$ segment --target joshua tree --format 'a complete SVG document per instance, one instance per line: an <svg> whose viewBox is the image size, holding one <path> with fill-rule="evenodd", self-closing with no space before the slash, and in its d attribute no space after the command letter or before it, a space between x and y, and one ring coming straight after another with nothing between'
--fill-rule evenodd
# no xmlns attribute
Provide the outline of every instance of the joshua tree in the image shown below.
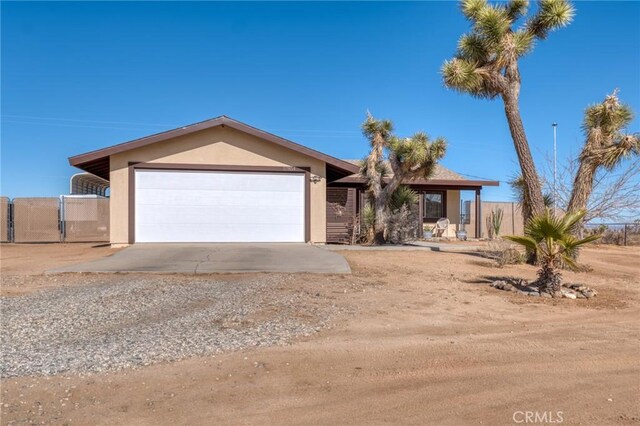
<svg viewBox="0 0 640 426"><path fill-rule="evenodd" d="M527 218L531 217L531 212L527 210L529 205L525 204L525 194L527 190L524 179L521 175L517 175L508 182L511 187L513 192L515 193L515 197L521 209L522 209L523 217ZM552 207L553 203L553 198L551 193L546 193L546 191L543 195L543 203L545 207Z"/></svg>
<svg viewBox="0 0 640 426"><path fill-rule="evenodd" d="M540 182L530 150L519 110L519 98L521 82L518 60L531 51L535 41L545 39L550 31L568 25L571 21L575 11L567 0L541 0L537 12L527 17L528 0L511 0L505 3L491 4L484 0L462 0L461 5L462 12L472 25L471 31L460 38L457 52L454 58L445 62L441 70L445 85L450 88L470 94L475 97L492 99L500 96L504 103L506 116L526 187L524 192L526 208L524 210L526 220L532 215L541 215L544 211L543 195ZM515 29L516 22L524 18L524 23Z"/></svg>
<svg viewBox="0 0 640 426"><path fill-rule="evenodd" d="M540 266L537 283L541 291L546 291L554 297L560 295L561 285L561 275L559 271L563 266L572 269L579 269L574 259L576 258L578 249L582 246L599 238L599 235L592 235L582 239L575 238L572 234L573 228L579 223L586 213L584 210L572 213L568 213L560 217L556 216L547 208L543 215L535 216L530 219L525 228L525 236L505 236L505 238L523 246L528 250L535 253Z"/></svg>
<svg viewBox="0 0 640 426"><path fill-rule="evenodd" d="M567 211L571 213L586 209L589 198L593 190L596 173L600 168L610 171L616 167L622 160L633 155L640 156L640 137L636 134L627 134L623 129L633 120L633 114L630 107L619 102L616 90L601 103L591 106L586 110L583 126L585 141L579 160L579 166L575 177Z"/></svg>
<svg viewBox="0 0 640 426"><path fill-rule="evenodd" d="M443 157L446 151L446 141L442 138L438 138L432 141L426 133L420 132L408 138L399 138L393 134L393 123L388 120L378 120L369 114L362 126L363 133L369 140L371 144L371 151L362 164L361 173L366 179L368 187L368 195L373 205L373 214L375 218L373 222L373 236L375 244L384 244L386 240L385 232L390 214L390 204L391 198L404 180L421 177L428 178L434 173L436 162ZM386 160L387 160L392 176L387 176Z"/></svg>

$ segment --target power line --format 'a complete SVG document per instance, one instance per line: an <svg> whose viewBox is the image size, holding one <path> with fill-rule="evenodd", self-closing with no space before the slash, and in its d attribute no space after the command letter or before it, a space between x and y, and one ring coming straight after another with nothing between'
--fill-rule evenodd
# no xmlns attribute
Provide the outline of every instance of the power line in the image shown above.
<svg viewBox="0 0 640 426"><path fill-rule="evenodd" d="M26 120L43 120L51 122L66 122L89 123L127 125L138 126L161 127L169 127L174 128L181 127L184 125L161 123L148 123L117 121L93 120L76 119L56 117L50 117L23 115L2 114L3 121L10 123L23 124L58 125L66 127L91 127L59 123L39 123L36 121L23 121ZM346 135L355 134L360 134L360 131L342 130L299 129L264 129L268 131L285 132L304 134L303 133L338 134L342 134ZM5 117L10 119L5 121ZM103 127L95 127L98 128L105 128ZM16 121L16 119L21 121Z"/></svg>
<svg viewBox="0 0 640 426"><path fill-rule="evenodd" d="M16 115L3 114L2 117L14 118L21 119L38 120L57 121L65 121L87 123L115 124L132 125L153 126L158 127L173 126L178 127L178 125L172 124L149 123L129 122L114 121L94 120L73 119L67 118L34 116Z"/></svg>

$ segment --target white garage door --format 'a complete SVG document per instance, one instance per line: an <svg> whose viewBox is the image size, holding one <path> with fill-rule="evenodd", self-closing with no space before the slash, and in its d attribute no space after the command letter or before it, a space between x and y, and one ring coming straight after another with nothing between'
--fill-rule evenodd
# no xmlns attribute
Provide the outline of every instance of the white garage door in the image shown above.
<svg viewBox="0 0 640 426"><path fill-rule="evenodd" d="M305 242L305 174L279 173L146 170L135 170L135 242Z"/></svg>

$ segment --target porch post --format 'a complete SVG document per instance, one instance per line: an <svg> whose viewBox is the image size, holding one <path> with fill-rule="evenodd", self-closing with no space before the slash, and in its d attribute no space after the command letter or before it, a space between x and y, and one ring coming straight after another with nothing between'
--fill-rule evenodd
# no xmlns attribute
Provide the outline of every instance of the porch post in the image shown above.
<svg viewBox="0 0 640 426"><path fill-rule="evenodd" d="M417 236L418 238L422 238L424 234L424 230L423 232L424 227L423 223L424 213L424 194L422 191L418 191L419 198L418 207L418 213Z"/></svg>
<svg viewBox="0 0 640 426"><path fill-rule="evenodd" d="M482 229L481 204L480 187L475 190L475 234L476 238L481 238L482 234L481 235Z"/></svg>

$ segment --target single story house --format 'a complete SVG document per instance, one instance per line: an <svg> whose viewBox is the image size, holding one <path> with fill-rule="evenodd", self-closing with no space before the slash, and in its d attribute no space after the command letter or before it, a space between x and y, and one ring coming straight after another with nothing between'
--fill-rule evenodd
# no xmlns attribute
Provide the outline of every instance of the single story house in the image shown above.
<svg viewBox="0 0 640 426"><path fill-rule="evenodd" d="M115 246L146 242L348 242L353 218L360 211L364 182L354 162L342 160L298 144L227 117L216 118L68 158L71 165L109 181L110 189L110 243ZM451 221L451 236L460 220L460 190L475 190L478 202L482 186L499 184L493 181L468 180L440 166L432 179L406 182L421 193L420 213L427 224L445 216Z"/></svg>

